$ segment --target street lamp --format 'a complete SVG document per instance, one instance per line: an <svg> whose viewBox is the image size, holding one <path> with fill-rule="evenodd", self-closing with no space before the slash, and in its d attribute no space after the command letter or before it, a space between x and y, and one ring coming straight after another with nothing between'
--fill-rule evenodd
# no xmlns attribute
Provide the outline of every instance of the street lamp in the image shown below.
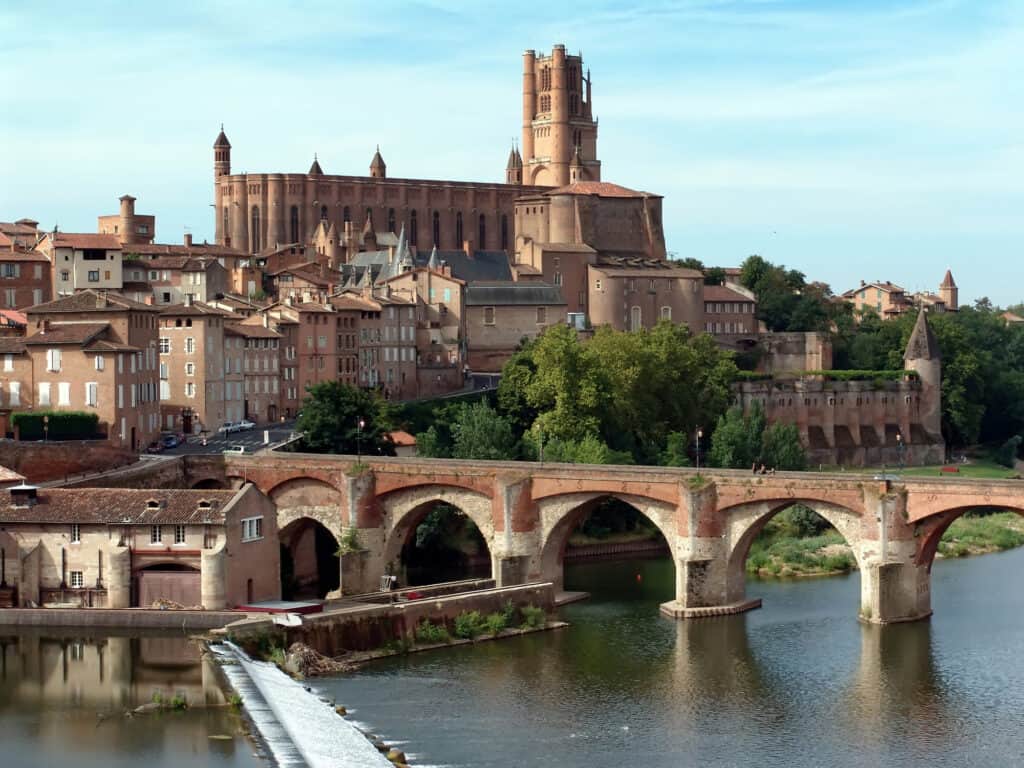
<svg viewBox="0 0 1024 768"><path fill-rule="evenodd" d="M702 429L698 427L696 433L696 469L699 476L700 464L700 441L703 435L702 433Z"/></svg>
<svg viewBox="0 0 1024 768"><path fill-rule="evenodd" d="M904 468L904 453L905 447L901 432L898 431L896 436L899 466L901 473Z"/></svg>
<svg viewBox="0 0 1024 768"><path fill-rule="evenodd" d="M364 427L365 423L364 419L360 417L357 421L357 458L361 458L361 434Z"/></svg>

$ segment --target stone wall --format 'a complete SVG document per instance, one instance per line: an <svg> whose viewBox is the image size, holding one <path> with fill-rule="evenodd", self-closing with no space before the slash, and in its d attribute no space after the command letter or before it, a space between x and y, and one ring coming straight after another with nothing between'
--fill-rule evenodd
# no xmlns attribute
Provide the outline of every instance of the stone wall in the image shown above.
<svg viewBox="0 0 1024 768"><path fill-rule="evenodd" d="M105 471L137 462L137 455L133 452L100 440L91 441L23 442L4 439L0 441L0 465L24 475L28 483L39 483L61 479L66 476Z"/></svg>

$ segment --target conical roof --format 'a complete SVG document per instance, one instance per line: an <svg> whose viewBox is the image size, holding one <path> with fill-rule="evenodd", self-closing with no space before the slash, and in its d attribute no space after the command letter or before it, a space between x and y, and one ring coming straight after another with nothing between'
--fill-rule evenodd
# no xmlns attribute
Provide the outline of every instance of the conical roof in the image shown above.
<svg viewBox="0 0 1024 768"><path fill-rule="evenodd" d="M308 172L308 175L323 175L322 169L318 161L316 153L314 156L314 160Z"/></svg>
<svg viewBox="0 0 1024 768"><path fill-rule="evenodd" d="M440 270L440 261L436 244L435 244L431 252L428 263L428 268L432 270Z"/></svg>
<svg viewBox="0 0 1024 768"><path fill-rule="evenodd" d="M363 235L368 235L373 234L375 238L375 233L373 227L372 216L372 212L368 209L367 214L362 231Z"/></svg>
<svg viewBox="0 0 1024 768"><path fill-rule="evenodd" d="M220 132L216 138L213 146L215 149L220 148L231 148L231 144L225 134L223 125L222 123Z"/></svg>
<svg viewBox="0 0 1024 768"><path fill-rule="evenodd" d="M581 147L577 145L574 150L574 154L571 163L572 166L582 166L583 164L581 154Z"/></svg>
<svg viewBox="0 0 1024 768"><path fill-rule="evenodd" d="M371 161L370 168L371 172L377 171L384 172L386 169L386 165L382 157L379 148L377 144L377 148Z"/></svg>
<svg viewBox="0 0 1024 768"><path fill-rule="evenodd" d="M507 163L506 170L514 170L517 168L517 164L516 151L514 145L510 150L510 152Z"/></svg>
<svg viewBox="0 0 1024 768"><path fill-rule="evenodd" d="M941 360L941 355L937 339L927 320L926 311L922 308L919 312L915 325L909 340L904 357L905 361L918 360Z"/></svg>
<svg viewBox="0 0 1024 768"><path fill-rule="evenodd" d="M943 288L947 288L956 287L956 284L954 280L950 270L948 268L940 287Z"/></svg>

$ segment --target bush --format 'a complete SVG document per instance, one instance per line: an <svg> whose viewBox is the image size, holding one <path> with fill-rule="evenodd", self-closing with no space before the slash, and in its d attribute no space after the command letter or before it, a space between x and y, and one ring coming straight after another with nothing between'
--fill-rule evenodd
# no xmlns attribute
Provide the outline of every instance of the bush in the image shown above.
<svg viewBox="0 0 1024 768"><path fill-rule="evenodd" d="M522 628L527 629L533 629L543 627L546 623L546 613L544 609L531 604L521 608L522 620Z"/></svg>
<svg viewBox="0 0 1024 768"><path fill-rule="evenodd" d="M450 635L444 624L435 624L427 619L423 619L415 628L415 637L418 642L426 644L432 644L445 643L450 641Z"/></svg>
<svg viewBox="0 0 1024 768"><path fill-rule="evenodd" d="M465 639L472 639L481 634L486 630L487 626L486 621L479 611L465 611L456 616L454 623L454 630L457 637Z"/></svg>
<svg viewBox="0 0 1024 768"><path fill-rule="evenodd" d="M994 456L995 461L1001 465L1012 469L1019 454L1021 443L1024 442L1024 438L1020 435L1014 435L1005 442L996 452Z"/></svg>
<svg viewBox="0 0 1024 768"><path fill-rule="evenodd" d="M508 621L503 612L496 612L488 615L485 620L486 627L488 632L493 635L497 635L508 627Z"/></svg>
<svg viewBox="0 0 1024 768"><path fill-rule="evenodd" d="M94 413L71 411L34 411L32 412L14 412L11 417L12 427L17 428L20 440L41 440L45 438L51 440L93 439L97 436L98 426L98 415ZM44 431L44 416L47 420Z"/></svg>

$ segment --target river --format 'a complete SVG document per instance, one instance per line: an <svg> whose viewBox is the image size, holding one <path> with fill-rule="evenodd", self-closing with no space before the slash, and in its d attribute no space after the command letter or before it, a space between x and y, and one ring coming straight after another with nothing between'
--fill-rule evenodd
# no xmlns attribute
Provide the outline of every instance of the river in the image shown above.
<svg viewBox="0 0 1024 768"><path fill-rule="evenodd" d="M679 623L658 615L658 604L672 596L673 572L669 560L582 564L567 568L567 588L592 591L593 599L562 609L570 628L518 638L401 657L369 665L354 676L318 681L316 688L349 708L355 720L388 742L401 745L416 766L488 767L541 766L746 766L751 764L797 766L1007 766L1024 764L1024 590L1024 550L935 564L932 587L934 615L929 621L879 628L858 623L859 576L789 581L749 581L747 594L764 598L764 608L741 616Z"/></svg>
<svg viewBox="0 0 1024 768"><path fill-rule="evenodd" d="M118 633L107 630L72 629L42 632L26 629L0 629L0 767L9 768L179 768L183 766L241 768L267 764L255 755L256 747L246 734L241 716L227 705L212 664L201 656L199 647L179 633ZM151 703L156 695L168 701L176 696L188 703L189 709L145 714L127 714L137 707Z"/></svg>

